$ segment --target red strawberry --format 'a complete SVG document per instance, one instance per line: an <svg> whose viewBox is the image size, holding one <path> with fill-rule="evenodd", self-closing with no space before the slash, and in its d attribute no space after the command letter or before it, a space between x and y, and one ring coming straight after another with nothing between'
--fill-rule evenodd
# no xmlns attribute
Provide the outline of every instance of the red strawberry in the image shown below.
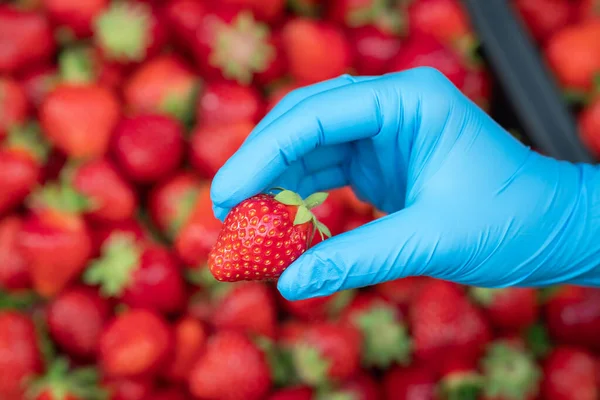
<svg viewBox="0 0 600 400"><path fill-rule="evenodd" d="M209 9L208 5L202 1L192 0L172 0L167 3L164 11L166 20L169 27L170 34L178 46L184 51L189 51L190 44L196 39L196 32L201 26L204 20L204 16L208 13Z"/></svg>
<svg viewBox="0 0 600 400"><path fill-rule="evenodd" d="M360 333L351 326L344 324L337 324L325 322L309 325L294 344L292 352L294 366L301 381L311 386L320 385L331 381L339 382L349 379L359 371L360 363L360 347L361 340Z"/></svg>
<svg viewBox="0 0 600 400"><path fill-rule="evenodd" d="M6 311L0 311L0 398L4 399L17 400L23 399L23 390L25 381L31 378L42 371L42 362L37 340L35 327L32 321L26 316L16 312Z"/></svg>
<svg viewBox="0 0 600 400"><path fill-rule="evenodd" d="M600 390L596 385L596 368L593 357L587 352L578 348L566 347L557 347L544 362L544 379L542 383L542 398L549 400L593 400L598 398L600 394Z"/></svg>
<svg viewBox="0 0 600 400"><path fill-rule="evenodd" d="M103 371L109 377L138 377L151 375L157 372L168 357L173 347L172 339L172 333L164 320L158 315L150 311L133 309L118 315L105 329L101 336L99 346L99 361Z"/></svg>
<svg viewBox="0 0 600 400"><path fill-rule="evenodd" d="M465 41L472 47L474 40L472 34L469 19L459 0L417 0L410 2L407 9L408 15L408 23L410 34L415 35L425 34L434 36L440 42L448 46L462 47Z"/></svg>
<svg viewBox="0 0 600 400"><path fill-rule="evenodd" d="M20 217L16 215L10 215L0 220L0 291L5 290L16 290L29 288L31 284L27 262L18 245L19 236L21 229L22 221Z"/></svg>
<svg viewBox="0 0 600 400"><path fill-rule="evenodd" d="M513 331L521 331L531 325L537 320L538 314L537 293L535 289L527 288L504 288L500 289L472 288L471 295L483 308L487 317L494 326L499 329Z"/></svg>
<svg viewBox="0 0 600 400"><path fill-rule="evenodd" d="M261 194L246 200L233 208L227 216L220 235L209 256L209 268L218 281L269 280L278 278L289 265L305 252L312 240L312 235L317 231L322 235L331 236L328 228L318 221L310 210L326 201L327 193L315 193L304 200L297 194L288 190L283 190L275 196ZM250 248L252 248L252 254L248 254Z"/></svg>
<svg viewBox="0 0 600 400"><path fill-rule="evenodd" d="M309 387L298 386L300 387L293 387L280 389L270 395L266 400L313 400L313 390Z"/></svg>
<svg viewBox="0 0 600 400"><path fill-rule="evenodd" d="M502 341L498 341L489 345L482 361L483 387L483 399L488 400L518 399L529 400L533 400L537 398L542 374L532 355L523 350Z"/></svg>
<svg viewBox="0 0 600 400"><path fill-rule="evenodd" d="M135 219L126 220L115 222L105 222L93 224L92 234L94 253L95 256L99 256L101 252L101 249L104 244L112 235L121 234L125 234L134 238L137 242L142 242L149 239L148 235L144 227Z"/></svg>
<svg viewBox="0 0 600 400"><path fill-rule="evenodd" d="M558 80L566 89L572 90L589 91L592 87L594 77L600 70L600 43L596 40L600 35L600 20L590 20L576 25L570 25L556 32L548 41L545 50L546 57Z"/></svg>
<svg viewBox="0 0 600 400"><path fill-rule="evenodd" d="M143 1L119 2L115 1L95 19L94 28L94 37L96 46L101 50L104 57L108 60L123 64L139 63L158 54L166 42L167 38L167 31L164 23L157 12L147 3Z"/></svg>
<svg viewBox="0 0 600 400"><path fill-rule="evenodd" d="M190 160L193 167L203 176L207 178L212 178L225 163L238 149L243 143L256 124L249 120L241 120L237 122L208 125L199 124L192 133L191 137Z"/></svg>
<svg viewBox="0 0 600 400"><path fill-rule="evenodd" d="M467 71L457 54L445 46L432 36L424 35L417 35L406 41L403 51L400 51L391 63L390 71L401 71L423 66L427 66L435 68L442 72L457 88L462 89L466 79Z"/></svg>
<svg viewBox="0 0 600 400"><path fill-rule="evenodd" d="M65 351L69 354L76 357L89 358L95 355L102 330L109 317L109 305L95 290L85 287L74 287L58 295L48 306L46 314L48 328L53 340Z"/></svg>
<svg viewBox="0 0 600 400"><path fill-rule="evenodd" d="M250 9L257 18L263 20L270 22L277 22L277 20L281 18L285 10L286 0L222 0L223 4L229 4L234 5L248 9Z"/></svg>
<svg viewBox="0 0 600 400"><path fill-rule="evenodd" d="M342 310L350 303L354 296L355 292L351 290L344 290L346 291L337 292L331 295L311 298L303 300L291 301L279 296L280 303L283 309L294 317L309 322L324 321L328 319L333 319L337 318Z"/></svg>
<svg viewBox="0 0 600 400"><path fill-rule="evenodd" d="M581 139L590 151L596 155L600 155L600 96L587 105L578 116L578 126Z"/></svg>
<svg viewBox="0 0 600 400"><path fill-rule="evenodd" d="M243 282L228 289L225 293L217 295L217 299L214 303L214 310L211 316L210 321L216 330L237 330L247 334L261 335L273 338L275 334L277 314L273 294L268 286L258 282Z"/></svg>
<svg viewBox="0 0 600 400"><path fill-rule="evenodd" d="M91 36L93 23L95 19L107 6L109 2L108 0L93 0L79 1L75 3L67 0L42 0L43 7L49 18L52 23L62 30L66 30L68 34L72 34L78 37L86 37Z"/></svg>
<svg viewBox="0 0 600 400"><path fill-rule="evenodd" d="M367 25L361 27L353 28L350 32L351 42L355 55L355 60L354 64L356 71L359 75L377 75L385 73L386 69L393 58L400 51L402 47L401 39L396 35L384 31L373 25Z"/></svg>
<svg viewBox="0 0 600 400"><path fill-rule="evenodd" d="M348 71L352 61L352 52L348 41L341 30L337 26L325 22L302 18L297 18L287 22L283 28L282 35L282 45L288 59L290 74L302 85L309 84L336 77Z"/></svg>
<svg viewBox="0 0 600 400"><path fill-rule="evenodd" d="M121 121L117 127L113 136L112 151L118 165L131 180L140 183L152 183L167 177L179 167L183 154L183 128L175 119L162 115L152 115L148 114L127 118Z"/></svg>
<svg viewBox="0 0 600 400"><path fill-rule="evenodd" d="M374 290L388 300L397 305L404 311L407 311L415 298L417 298L421 290L431 279L426 277L414 276L416 277L407 277L389 281L374 286Z"/></svg>
<svg viewBox="0 0 600 400"><path fill-rule="evenodd" d="M40 180L42 171L42 165L46 161L48 151L46 142L41 138L37 127L32 124L12 129L7 140L0 147L0 188L0 215L14 208L20 204Z"/></svg>
<svg viewBox="0 0 600 400"><path fill-rule="evenodd" d="M251 11L232 6L220 5L204 17L203 23L198 26L195 39L192 43L194 56L204 76L208 78L225 78L246 85L251 83L256 75L267 72L279 57L277 48L267 25L256 21Z"/></svg>
<svg viewBox="0 0 600 400"><path fill-rule="evenodd" d="M197 397L225 400L259 400L264 398L270 389L271 385L270 369L265 356L261 350L241 333L222 331L217 333L209 339L205 352L197 360L189 375L189 387L192 394Z"/></svg>
<svg viewBox="0 0 600 400"><path fill-rule="evenodd" d="M46 297L53 297L63 290L71 281L75 279L84 268L92 253L92 243L89 230L81 215L82 210L86 210L88 206L87 202L71 188L52 183L47 185L33 195L33 210L24 221L20 235L20 247L30 266L30 273L34 287L39 294Z"/></svg>
<svg viewBox="0 0 600 400"><path fill-rule="evenodd" d="M386 369L393 363L404 365L408 364L410 360L411 342L405 325L402 320L402 316L394 305L375 293L369 292L360 292L342 312L342 320L351 325L362 333L362 360L364 365L368 367L377 367L381 369Z"/></svg>
<svg viewBox="0 0 600 400"><path fill-rule="evenodd" d="M32 65L41 64L51 59L55 49L55 45L50 26L47 19L41 14L34 11L24 11L9 5L0 5L0 73L11 73L16 72L25 67Z"/></svg>
<svg viewBox="0 0 600 400"><path fill-rule="evenodd" d="M26 95L27 99L31 107L39 107L49 92L51 92L57 82L57 69L53 66L38 65L36 67L29 69L21 75L20 80Z"/></svg>
<svg viewBox="0 0 600 400"><path fill-rule="evenodd" d="M98 159L74 167L72 171L69 171L74 188L80 193L88 198L92 205L92 210L88 213L90 217L102 221L124 221L133 217L136 210L137 200L133 187L121 177L119 173L110 161L103 159Z"/></svg>
<svg viewBox="0 0 600 400"><path fill-rule="evenodd" d="M600 350L600 343L597 338L600 337L600 289L594 288L586 288L574 286L563 286L548 301L545 308L545 320L548 331L551 337L561 342L579 346L585 346L593 349Z"/></svg>
<svg viewBox="0 0 600 400"><path fill-rule="evenodd" d="M101 399L106 398L107 392L99 386L99 381L97 372L93 369L88 367L76 369L71 369L67 360L61 358L54 361L43 376L38 377L28 385L27 392L27 397L36 400L70 400Z"/></svg>
<svg viewBox="0 0 600 400"><path fill-rule="evenodd" d="M543 43L554 33L574 21L575 11L574 3L569 0L515 0L514 4L524 22L535 40L539 42Z"/></svg>
<svg viewBox="0 0 600 400"><path fill-rule="evenodd" d="M212 213L212 202L210 198L210 187L204 184L200 189L191 213L187 219L182 225L175 239L174 247L180 259L187 265L192 266L196 266L207 263L209 253L216 242L223 225Z"/></svg>
<svg viewBox="0 0 600 400"><path fill-rule="evenodd" d="M155 58L143 64L129 77L123 89L126 107L134 114L155 113L167 114L178 119L183 123L189 123L193 117L196 96L200 88L200 80L183 60L173 55L167 54Z"/></svg>
<svg viewBox="0 0 600 400"><path fill-rule="evenodd" d="M146 308L163 313L169 313L177 311L182 307L184 300L184 284L177 261L167 249L156 245L141 243L131 236L117 233L110 237L104 244L102 248L102 256L91 264L84 274L85 281L89 284L100 285L100 293L107 297L116 297L129 306L139 308Z"/></svg>
<svg viewBox="0 0 600 400"><path fill-rule="evenodd" d="M154 223L169 239L174 240L184 224L185 224L193 211L202 184L194 174L187 172L181 172L169 178L153 188L149 196L149 212Z"/></svg>
<svg viewBox="0 0 600 400"><path fill-rule="evenodd" d="M104 378L102 384L108 391L110 395L109 400L146 400L152 394L153 386L149 380L143 379L117 378Z"/></svg>
<svg viewBox="0 0 600 400"><path fill-rule="evenodd" d="M10 129L11 127L22 124L26 119L28 112L28 102L24 88L16 81L10 78L0 76L0 139L4 137Z"/></svg>
<svg viewBox="0 0 600 400"><path fill-rule="evenodd" d="M437 400L436 379L435 374L428 369L421 366L413 365L408 367L401 367L397 366L393 367L386 372L383 379L384 399L387 400Z"/></svg>
<svg viewBox="0 0 600 400"><path fill-rule="evenodd" d="M207 331L200 321L190 316L184 316L175 323L174 328L174 335L175 341L173 358L168 364L164 374L170 381L177 383L181 383L185 382L190 371L199 355L204 349L208 335Z"/></svg>
<svg viewBox="0 0 600 400"><path fill-rule="evenodd" d="M96 158L104 155L108 147L111 134L119 118L119 104L117 99L111 91L103 87L92 84L60 84L45 99L40 108L40 120L44 132L51 142L70 157L79 158Z"/></svg>
<svg viewBox="0 0 600 400"><path fill-rule="evenodd" d="M380 400L382 395L380 387L374 377L368 374L363 372L341 385L341 388L335 393L343 398L347 398L342 396L346 396L350 399L355 400Z"/></svg>
<svg viewBox="0 0 600 400"><path fill-rule="evenodd" d="M359 214L367 214L372 216L373 212L373 206L359 199L354 192L350 187L347 186L342 188L336 189L330 192L331 196L338 196L343 199L344 202L349 211Z"/></svg>
<svg viewBox="0 0 600 400"><path fill-rule="evenodd" d="M234 82L226 82L212 82L207 85L198 102L196 112L196 120L204 125L211 125L236 122L241 121L249 121L256 123L262 118L264 111L260 93L253 87L240 85Z"/></svg>
<svg viewBox="0 0 600 400"><path fill-rule="evenodd" d="M346 216L345 221L342 232L346 232L355 229L364 225L374 220L372 216L353 213L349 214L351 215Z"/></svg>
<svg viewBox="0 0 600 400"><path fill-rule="evenodd" d="M478 360L491 336L490 330L482 315L468 300L466 296L456 285L444 281L432 280L423 287L417 298L413 301L410 312L410 316L413 338L415 360L430 363L433 368L443 369L450 362L454 359L460 359L466 362Z"/></svg>
<svg viewBox="0 0 600 400"><path fill-rule="evenodd" d="M166 388L168 389L163 389L153 393L152 395L147 398L147 400L190 400L189 396L182 389L172 388Z"/></svg>

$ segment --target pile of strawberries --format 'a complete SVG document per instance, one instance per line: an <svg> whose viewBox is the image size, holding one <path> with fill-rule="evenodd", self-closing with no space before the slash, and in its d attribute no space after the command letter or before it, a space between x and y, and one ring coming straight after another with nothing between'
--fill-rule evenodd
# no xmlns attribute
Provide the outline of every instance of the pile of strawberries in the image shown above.
<svg viewBox="0 0 600 400"><path fill-rule="evenodd" d="M600 158L600 43L597 39L600 35L600 0L512 0L517 11L534 39L539 45L548 64L564 92L566 101L571 105L577 117L580 138L593 154Z"/></svg>
<svg viewBox="0 0 600 400"><path fill-rule="evenodd" d="M567 286L543 290L470 288L427 278L408 278L327 297L291 302L281 298L272 282L218 282L207 266L210 252L223 226L212 214L209 181L269 109L291 90L345 73L373 75L427 65L440 69L469 97L486 109L490 98L490 78L477 56L477 42L457 0L418 0L391 2L376 0L30 0L0 4L0 400L288 400L597 399L600 392L600 290ZM380 213L358 200L348 187L334 191L311 211L333 236L378 218ZM588 90L591 81L575 80Z"/></svg>

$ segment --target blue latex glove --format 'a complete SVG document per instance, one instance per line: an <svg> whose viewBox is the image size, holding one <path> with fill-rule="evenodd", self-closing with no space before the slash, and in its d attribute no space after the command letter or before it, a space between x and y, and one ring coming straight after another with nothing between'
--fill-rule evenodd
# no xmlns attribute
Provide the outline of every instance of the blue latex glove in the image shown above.
<svg viewBox="0 0 600 400"><path fill-rule="evenodd" d="M463 95L442 74L431 68L417 69L376 77L342 77L297 90L286 96L257 127L241 148L223 167L214 179L211 191L215 214L222 220L230 208L245 199L271 187L285 187L305 195L350 184L358 196L390 215L359 228L327 240L309 250L285 271L277 284L282 295L291 300L327 295L339 290L365 286L406 276L424 275L482 287L539 286L560 283L599 285L600 281L600 177L595 166L573 164L542 156L517 141Z"/></svg>

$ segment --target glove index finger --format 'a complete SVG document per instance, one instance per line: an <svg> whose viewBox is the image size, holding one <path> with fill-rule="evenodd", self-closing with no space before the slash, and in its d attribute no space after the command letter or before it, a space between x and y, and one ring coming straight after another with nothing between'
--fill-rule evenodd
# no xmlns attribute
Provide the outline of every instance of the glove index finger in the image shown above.
<svg viewBox="0 0 600 400"><path fill-rule="evenodd" d="M252 134L240 148L217 173L212 184L211 195L215 208L227 209L264 190L294 162L320 146L348 142L375 135L380 129L379 103L376 92L366 81L378 78L349 78L355 83L334 88L309 96Z"/></svg>

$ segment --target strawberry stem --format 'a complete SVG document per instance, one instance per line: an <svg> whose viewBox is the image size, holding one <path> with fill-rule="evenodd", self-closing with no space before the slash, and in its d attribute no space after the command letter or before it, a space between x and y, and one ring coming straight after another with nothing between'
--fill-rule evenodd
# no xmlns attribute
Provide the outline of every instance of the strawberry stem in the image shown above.
<svg viewBox="0 0 600 400"><path fill-rule="evenodd" d="M94 81L95 77L94 70L92 50L86 46L76 46L74 47L68 48L61 52L58 59L60 74L62 80L73 83L88 83Z"/></svg>
<svg viewBox="0 0 600 400"><path fill-rule="evenodd" d="M33 192L29 200L32 208L47 208L68 213L75 213L75 214L87 212L95 208L93 201L78 192L69 184L65 182L55 182L47 184Z"/></svg>

